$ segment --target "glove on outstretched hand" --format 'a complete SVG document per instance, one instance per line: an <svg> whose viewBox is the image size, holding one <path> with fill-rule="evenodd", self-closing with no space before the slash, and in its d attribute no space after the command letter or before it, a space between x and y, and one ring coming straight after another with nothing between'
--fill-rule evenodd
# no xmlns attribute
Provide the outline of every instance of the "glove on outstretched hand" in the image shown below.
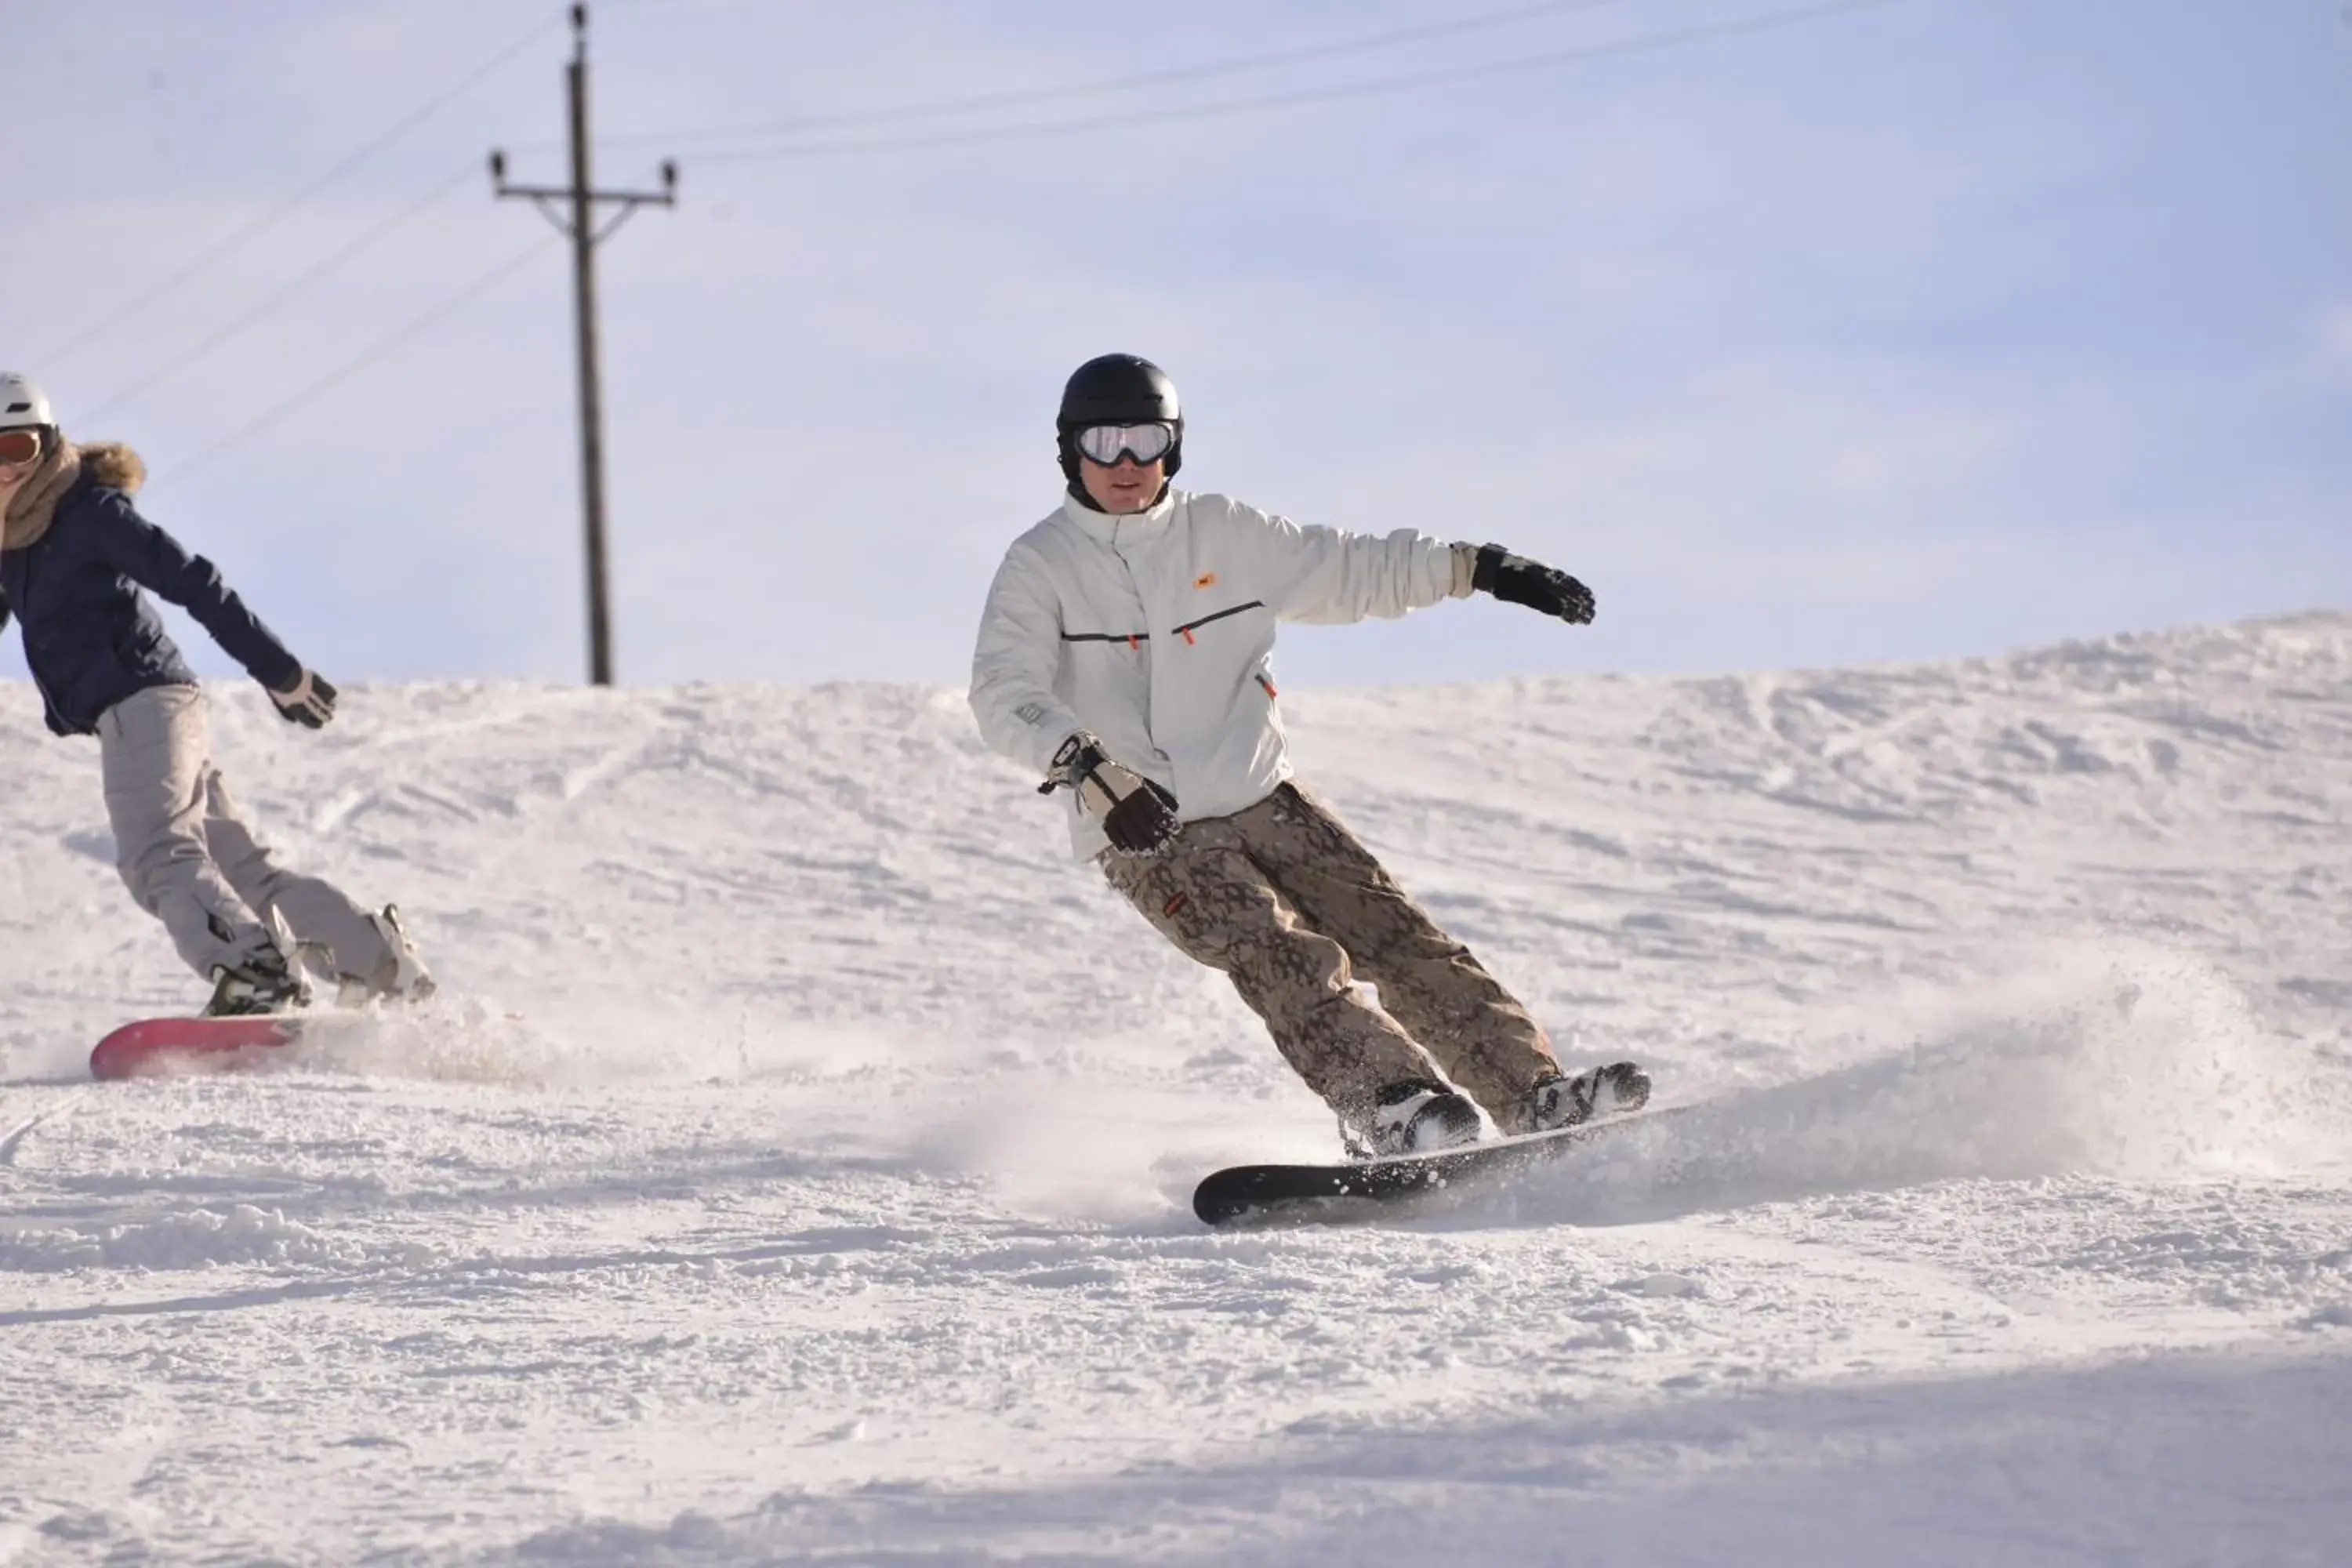
<svg viewBox="0 0 2352 1568"><path fill-rule="evenodd" d="M1498 544L1489 544L1478 549L1472 584L1474 591L1486 592L1502 601L1527 606L1574 624L1589 624L1593 620L1596 607L1592 592L1573 576L1529 559L1511 553Z"/></svg>
<svg viewBox="0 0 2352 1568"><path fill-rule="evenodd" d="M1148 855L1163 848L1180 831L1174 797L1163 787L1109 759L1093 735L1081 731L1065 742L1055 754L1041 795L1066 786L1076 794L1082 810L1102 826L1114 849L1127 855Z"/></svg>
<svg viewBox="0 0 2352 1568"><path fill-rule="evenodd" d="M337 689L326 679L304 668L294 687L283 691L270 690L269 694L283 719L314 730L321 728L333 717L338 695Z"/></svg>

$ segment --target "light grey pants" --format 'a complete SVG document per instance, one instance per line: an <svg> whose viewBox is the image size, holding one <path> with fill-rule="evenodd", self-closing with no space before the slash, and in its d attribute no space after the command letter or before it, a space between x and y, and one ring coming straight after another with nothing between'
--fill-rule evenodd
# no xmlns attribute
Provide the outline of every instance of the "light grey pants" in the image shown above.
<svg viewBox="0 0 2352 1568"><path fill-rule="evenodd" d="M393 956L383 936L363 910L329 883L284 869L241 816L209 752L203 692L197 686L170 685L142 690L108 710L98 721L105 804L116 842L118 871L140 906L162 921L184 963L209 980L218 967L236 967L277 942L267 921L280 921L299 943L322 948L321 962L331 974L363 977L378 973Z"/></svg>

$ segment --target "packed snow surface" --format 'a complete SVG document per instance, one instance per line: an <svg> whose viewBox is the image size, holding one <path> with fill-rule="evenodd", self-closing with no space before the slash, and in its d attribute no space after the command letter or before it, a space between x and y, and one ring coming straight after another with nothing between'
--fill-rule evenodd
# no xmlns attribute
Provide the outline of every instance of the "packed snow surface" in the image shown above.
<svg viewBox="0 0 2352 1568"><path fill-rule="evenodd" d="M1329 1157L1335 1131L1218 975L1190 966L1078 866L1029 777L982 752L957 691L867 687L604 691L446 685L359 691L322 736L281 726L253 689L218 690L215 743L234 784L289 858L404 908L446 986L421 1011L358 1021L254 1076L92 1085L83 1063L102 1032L200 995L114 879L92 745L48 741L26 688L0 694L0 1562L1472 1563L2341 1563L2352 1527L2352 616L2322 615L1941 665L1709 679L1558 678L1449 689L1286 693L1301 773L1538 1013L1571 1062L1640 1058L1665 1102L1703 1102L1514 1184L1371 1227L1208 1233L1189 1214L1192 1182L1223 1163Z"/></svg>

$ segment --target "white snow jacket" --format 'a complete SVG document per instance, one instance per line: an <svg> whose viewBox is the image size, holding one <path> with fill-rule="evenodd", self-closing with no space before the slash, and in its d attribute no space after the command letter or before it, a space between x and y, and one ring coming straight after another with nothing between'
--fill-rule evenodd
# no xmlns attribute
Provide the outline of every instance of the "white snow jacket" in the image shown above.
<svg viewBox="0 0 2352 1568"><path fill-rule="evenodd" d="M1270 659L1278 620L1344 624L1370 616L1393 617L1469 592L1475 553L1404 529L1382 538L1297 524L1222 496L1171 490L1145 512L1107 516L1072 499L1013 543L991 588L979 634L969 700L990 747L1045 774L1062 742L1082 729L1098 737L1110 757L1169 789L1184 822L1232 815L1259 803L1292 774ZM1101 852L1108 841L1070 799L1073 847L1082 860Z"/></svg>

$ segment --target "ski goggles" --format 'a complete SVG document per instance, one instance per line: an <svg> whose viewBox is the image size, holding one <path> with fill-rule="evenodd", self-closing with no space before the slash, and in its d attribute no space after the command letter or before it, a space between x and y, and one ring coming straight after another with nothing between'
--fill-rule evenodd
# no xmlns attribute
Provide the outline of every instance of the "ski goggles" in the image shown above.
<svg viewBox="0 0 2352 1568"><path fill-rule="evenodd" d="M16 467L32 462L41 455L44 446L42 433L37 429L19 427L0 431L0 466Z"/></svg>
<svg viewBox="0 0 2352 1568"><path fill-rule="evenodd" d="M1076 445L1084 456L1105 468L1115 465L1122 454L1132 457L1139 465L1148 465L1165 458L1177 443L1177 432L1168 423L1157 422L1135 425L1087 426L1076 433Z"/></svg>

